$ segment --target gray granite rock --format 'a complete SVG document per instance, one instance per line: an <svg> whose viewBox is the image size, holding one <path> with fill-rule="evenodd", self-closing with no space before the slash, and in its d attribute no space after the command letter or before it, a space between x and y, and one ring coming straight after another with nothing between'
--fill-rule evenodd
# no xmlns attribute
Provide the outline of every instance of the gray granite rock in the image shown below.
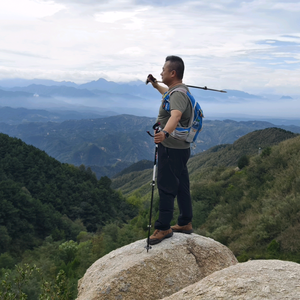
<svg viewBox="0 0 300 300"><path fill-rule="evenodd" d="M226 300L259 300L263 299L282 300L286 299L293 300L300 300L300 266L298 263L276 260L256 260L238 264L216 272L210 275L198 282L185 288L169 297L164 298L164 300L215 300L219 299Z"/></svg>
<svg viewBox="0 0 300 300"><path fill-rule="evenodd" d="M173 294L190 285L217 271L236 264L237 260L231 251L223 245L211 239L194 234L189 235L178 233L174 233L173 237L165 240L151 248L148 253L145 247L146 243L146 239L138 241L113 251L95 262L86 272L83 278L79 281L78 288L78 296L77 300L120 299L121 300L160 299Z"/></svg>

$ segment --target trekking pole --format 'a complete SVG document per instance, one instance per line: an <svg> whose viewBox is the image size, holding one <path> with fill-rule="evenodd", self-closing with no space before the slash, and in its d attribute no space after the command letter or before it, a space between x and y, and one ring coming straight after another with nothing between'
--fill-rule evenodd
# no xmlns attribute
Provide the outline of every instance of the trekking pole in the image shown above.
<svg viewBox="0 0 300 300"><path fill-rule="evenodd" d="M188 87L192 88L196 88L206 90L219 92L226 93L228 92L223 90L218 90L205 87L207 86L202 87L190 85L185 85ZM148 76L145 83L147 84L151 81L148 78L150 78L153 82L162 83L164 82L160 81L159 81L150 74Z"/></svg>
<svg viewBox="0 0 300 300"><path fill-rule="evenodd" d="M155 183L156 168L157 158L158 148L158 144L155 144L155 152L153 170L153 174L151 186L152 186L151 204L150 207L150 215L149 219L148 232L147 245L144 247L147 249L147 253L152 247L150 245L150 233L152 217L153 199ZM153 130L154 128L155 133L161 132L160 123L157 123L153 125ZM147 132L151 137L155 137L148 131Z"/></svg>

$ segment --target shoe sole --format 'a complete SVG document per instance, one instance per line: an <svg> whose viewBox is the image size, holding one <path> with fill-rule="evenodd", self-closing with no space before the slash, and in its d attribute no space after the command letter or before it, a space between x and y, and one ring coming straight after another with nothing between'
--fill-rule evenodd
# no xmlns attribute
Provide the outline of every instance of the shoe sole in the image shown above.
<svg viewBox="0 0 300 300"><path fill-rule="evenodd" d="M174 233L175 232L180 233L189 234L193 233L193 229L189 230L176 230L172 229Z"/></svg>
<svg viewBox="0 0 300 300"><path fill-rule="evenodd" d="M169 238L173 236L173 232L170 233L166 235L166 236L161 239L149 240L149 244L152 245L158 244L159 243L163 240L167 238Z"/></svg>

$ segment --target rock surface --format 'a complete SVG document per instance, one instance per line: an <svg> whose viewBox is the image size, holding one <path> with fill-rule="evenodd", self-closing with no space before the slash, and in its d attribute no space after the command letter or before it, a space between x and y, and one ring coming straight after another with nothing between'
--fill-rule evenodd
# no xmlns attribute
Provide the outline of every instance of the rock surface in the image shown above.
<svg viewBox="0 0 300 300"><path fill-rule="evenodd" d="M196 234L189 235L178 233L174 233L173 237L165 240L159 244L152 246L148 253L144 247L146 246L146 239L138 241L126 246L113 251L97 261L89 268L84 276L78 283L78 296L77 300L94 300L103 299L108 300L112 299L127 300L161 299L177 292L183 288L188 286L219 270L226 268L237 263L236 259L232 252L226 247L212 239L203 237Z"/></svg>
<svg viewBox="0 0 300 300"><path fill-rule="evenodd" d="M214 273L208 276L199 282L192 285L168 297L163 300L210 300L214 299L231 300L259 300L263 299L282 300L286 299L293 300L300 299L300 265L293 262L274 260L256 260L238 264Z"/></svg>

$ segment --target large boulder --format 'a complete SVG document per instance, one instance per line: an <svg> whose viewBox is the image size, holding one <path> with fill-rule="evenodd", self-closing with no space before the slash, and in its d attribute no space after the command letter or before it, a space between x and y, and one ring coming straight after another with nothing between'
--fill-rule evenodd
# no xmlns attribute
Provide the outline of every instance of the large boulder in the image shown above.
<svg viewBox="0 0 300 300"><path fill-rule="evenodd" d="M300 299L300 265L293 262L274 260L256 260L238 264L214 273L208 276L202 280L176 293L169 297L164 298L164 300L210 300L214 299L231 300L238 300L242 299L249 300L255 300L266 299L279 300L288 299L292 300Z"/></svg>
<svg viewBox="0 0 300 300"><path fill-rule="evenodd" d="M148 253L144 247L146 246L146 239L138 241L126 246L113 251L95 262L86 272L83 278L79 281L78 288L78 296L77 300L120 299L120 300L133 299L137 300L142 299L161 299L174 293L192 284L217 271L238 263L232 252L225 246L211 239L194 234L189 235L178 233L174 233L173 237L165 240L159 244L152 246Z"/></svg>

